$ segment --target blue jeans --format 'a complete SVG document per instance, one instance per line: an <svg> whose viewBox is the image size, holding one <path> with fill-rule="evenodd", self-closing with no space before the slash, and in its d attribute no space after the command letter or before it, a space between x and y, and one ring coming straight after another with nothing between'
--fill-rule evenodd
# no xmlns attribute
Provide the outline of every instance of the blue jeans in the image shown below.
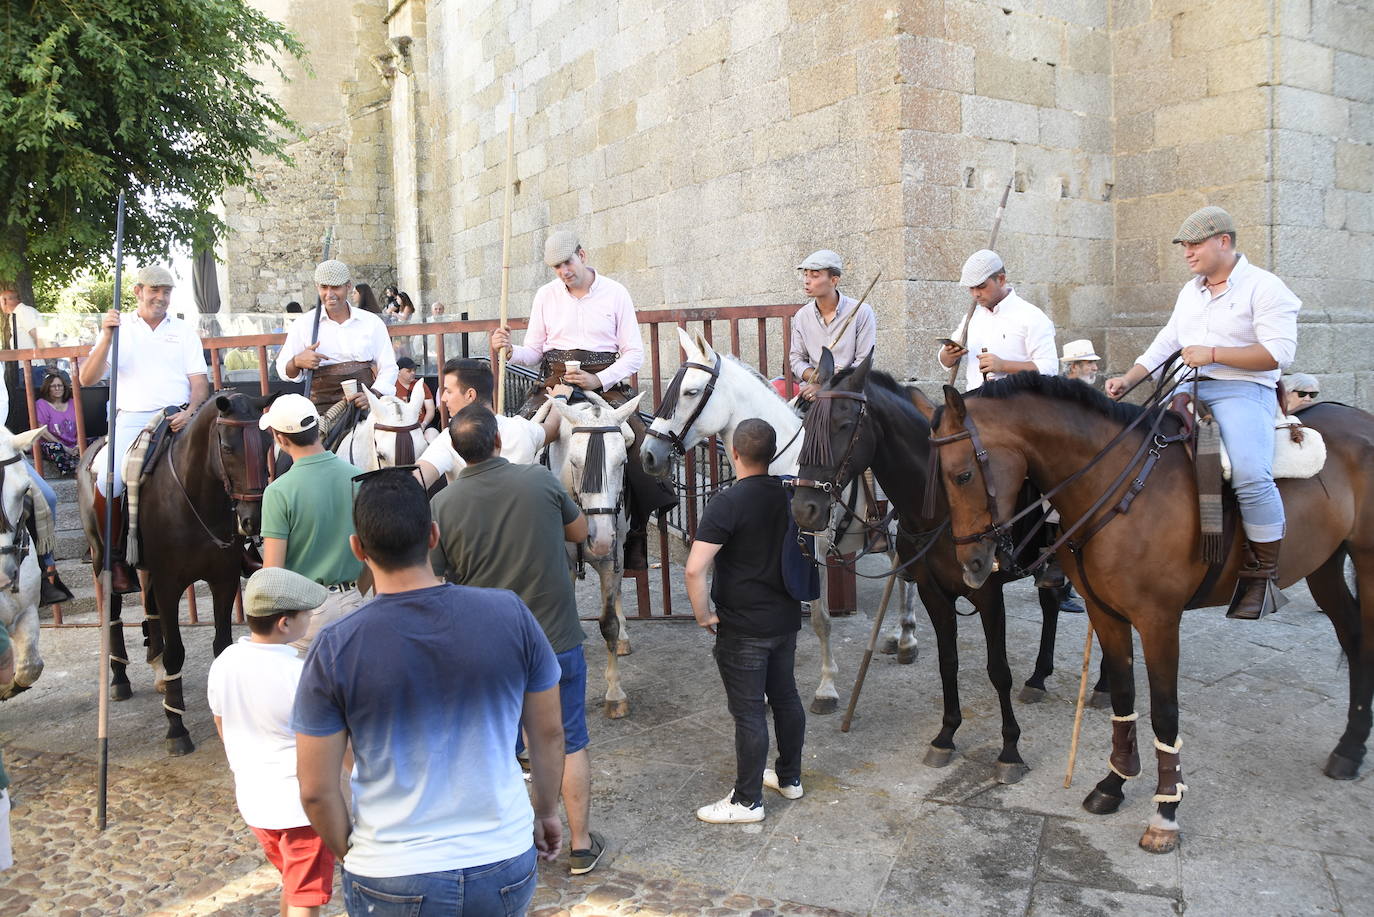
<svg viewBox="0 0 1374 917"><path fill-rule="evenodd" d="M533 846L524 853L500 862L441 872L382 878L362 877L343 870L342 881L346 907L350 917L496 917L522 917L526 912L537 885L536 852Z"/></svg>
<svg viewBox="0 0 1374 917"><path fill-rule="evenodd" d="M1277 409L1276 390L1255 382L1232 380L1206 380L1196 383L1197 395L1209 404L1215 417L1232 466L1232 486L1236 494L1246 536L1251 542L1264 543L1280 540L1284 535L1285 517L1283 504L1272 474L1272 464L1275 438L1274 425Z"/></svg>
<svg viewBox="0 0 1374 917"><path fill-rule="evenodd" d="M48 506L55 526L57 511L57 498L55 492L51 486L33 467L25 456L23 463L31 478L42 494ZM39 560L44 569L53 566L55 562L53 555L49 552L40 556Z"/></svg>
<svg viewBox="0 0 1374 917"><path fill-rule="evenodd" d="M767 638L732 635L723 628L717 636L713 651L726 692L728 709L734 719L737 773L734 795L736 801L751 805L762 801L762 778L766 763L769 743L765 706L772 709L778 748L775 768L780 784L787 785L800 779L805 727L805 712L796 687L794 672L797 633Z"/></svg>

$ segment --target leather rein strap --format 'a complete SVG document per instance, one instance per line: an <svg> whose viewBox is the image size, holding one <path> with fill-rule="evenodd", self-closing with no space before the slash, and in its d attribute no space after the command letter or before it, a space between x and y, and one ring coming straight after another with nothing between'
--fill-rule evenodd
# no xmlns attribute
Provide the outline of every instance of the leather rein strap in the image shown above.
<svg viewBox="0 0 1374 917"><path fill-rule="evenodd" d="M688 370L694 368L707 372L710 377L697 403L680 432L669 431L665 432L654 430L651 426L645 430L646 434L670 443L677 454L685 456L688 447L684 439L703 411L712 394L719 379L722 359L720 355L716 354L714 365L710 366L692 361L682 363L673 378L657 413L655 418L671 419L671 410L675 410L682 383ZM665 408L672 409L665 413Z"/></svg>
<svg viewBox="0 0 1374 917"><path fill-rule="evenodd" d="M395 461L398 466L412 465L416 459L413 437L406 435L398 435L396 441L396 450ZM374 429L378 431L405 434L418 430L421 426L419 419L408 425L397 425L375 424Z"/></svg>
<svg viewBox="0 0 1374 917"><path fill-rule="evenodd" d="M242 420L217 416L215 424L239 428L242 432L248 493L235 493L228 474L220 460L221 482L231 501L261 502L267 482L266 450L262 442L257 419ZM231 533L230 540L225 540L216 535L201 516L190 497L176 467L175 454L169 448L167 460L173 479L177 484L190 511L205 533L218 548L225 550L235 545L235 535Z"/></svg>
<svg viewBox="0 0 1374 917"><path fill-rule="evenodd" d="M867 416L867 398L863 392L833 391L824 390L816 393L817 402L838 399L852 400L859 403L859 412L841 461L836 467L831 480L821 481L798 478L793 481L794 486L818 490L831 495L834 500L846 484L846 472L851 461L853 452ZM811 411L819 410L821 405L815 404Z"/></svg>

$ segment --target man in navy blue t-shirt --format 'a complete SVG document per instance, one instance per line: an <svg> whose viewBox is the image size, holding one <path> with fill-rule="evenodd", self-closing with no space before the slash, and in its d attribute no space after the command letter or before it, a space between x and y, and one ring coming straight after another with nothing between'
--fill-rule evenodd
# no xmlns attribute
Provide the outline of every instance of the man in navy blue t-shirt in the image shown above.
<svg viewBox="0 0 1374 917"><path fill-rule="evenodd" d="M803 796L800 775L806 717L794 678L796 639L801 622L800 602L789 594L782 575L782 553L787 536L790 506L781 480L766 471L776 450L776 432L766 421L751 417L738 425L731 448L738 481L711 500L702 516L686 566L686 588L698 623L717 635L714 652L735 726L737 777L733 792L721 800L697 810L697 818L710 823L754 822L763 820L762 787L766 785L790 800ZM778 747L775 768L766 768L769 740L764 705L772 710ZM714 612L707 601L706 574L714 561L715 573L710 592Z"/></svg>
<svg viewBox="0 0 1374 917"><path fill-rule="evenodd" d="M377 598L320 630L307 656L293 711L302 801L311 823L343 864L345 900L350 914L364 914L404 897L416 916L524 912L536 888L536 856L551 860L560 850L562 832L557 809L563 764L563 735L558 686L560 670L550 644L528 608L510 591L445 585L431 571L427 553L439 541L423 488L405 468L364 474L355 499L352 550L373 572ZM512 750L522 724L531 750L532 802ZM352 814L346 807L338 778L349 742L354 754Z"/></svg>

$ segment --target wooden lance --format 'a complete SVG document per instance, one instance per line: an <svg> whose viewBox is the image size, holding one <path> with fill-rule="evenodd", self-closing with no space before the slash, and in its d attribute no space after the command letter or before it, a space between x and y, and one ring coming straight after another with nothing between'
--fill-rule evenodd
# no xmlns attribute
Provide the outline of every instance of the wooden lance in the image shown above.
<svg viewBox="0 0 1374 917"><path fill-rule="evenodd" d="M1075 715L1071 738L1067 768L1064 784L1064 788L1069 788L1072 781L1084 712L1085 699L1089 675L1093 637L1093 628L1090 619L1087 626L1083 661Z"/></svg>
<svg viewBox="0 0 1374 917"><path fill-rule="evenodd" d="M311 344L317 344L321 317L325 309L322 299L317 294L317 300L310 338ZM330 260L332 247L333 227L327 229L322 242L322 262ZM306 368L302 372L302 394L309 399L313 383L313 369Z"/></svg>
<svg viewBox="0 0 1374 917"><path fill-rule="evenodd" d="M109 611L112 601L112 570L113 508L116 498L113 493L116 453L114 432L117 416L117 395L119 372L119 351L120 329L117 325L112 328L110 359L110 379L107 415L109 423L106 450L107 459L105 511L103 525L104 545L101 582L102 600L98 609L98 623L100 635L100 652L98 674L98 776L96 824L99 831L105 830L107 823L107 810L109 695L108 673L111 642L109 630ZM122 248L125 214L125 194L121 190L117 200L113 302L113 311L120 312L122 305Z"/></svg>
<svg viewBox="0 0 1374 917"><path fill-rule="evenodd" d="M994 250L1002 221L1015 177L1013 173L1005 188L995 215L988 246L989 250ZM961 347L966 344L969 326L977 308L976 300L971 302L966 313L961 329L956 339ZM955 364L949 368L948 384L955 385L957 379L960 362L956 360Z"/></svg>
<svg viewBox="0 0 1374 917"><path fill-rule="evenodd" d="M502 268L499 307L500 328L506 329L508 322L508 314L511 232L511 217L513 193L514 149L514 133L516 104L516 91L513 83L510 88L508 101L504 197L502 235ZM504 414L505 392L505 366L510 353L510 347L501 347L497 354L496 391L496 412L498 416Z"/></svg>

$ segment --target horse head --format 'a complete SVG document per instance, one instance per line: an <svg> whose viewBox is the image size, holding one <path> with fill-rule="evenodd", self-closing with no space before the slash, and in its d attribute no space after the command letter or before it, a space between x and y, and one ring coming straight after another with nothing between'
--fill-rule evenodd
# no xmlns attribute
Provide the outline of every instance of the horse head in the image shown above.
<svg viewBox="0 0 1374 917"><path fill-rule="evenodd" d="M255 398L239 393L217 394L212 403L214 408L212 434L214 438L209 451L211 469L223 484L233 506L239 535L251 537L257 535L260 528L263 493L268 483L268 460L272 446L270 433L259 428L259 421L265 409L276 395Z"/></svg>
<svg viewBox="0 0 1374 917"><path fill-rule="evenodd" d="M932 423L930 444L938 450L940 478L948 499L951 527L964 581L971 588L979 588L999 568L998 553L1009 546L1010 532L1001 525L1015 514L1015 502L1028 472L1024 458L1014 449L1000 448L997 429L987 411L969 410L972 406L989 407L995 403L979 399L966 400L953 386L945 385L942 409L923 398L912 402ZM976 424L974 414L983 414L983 421Z"/></svg>
<svg viewBox="0 0 1374 917"><path fill-rule="evenodd" d="M422 385L417 383L412 390L409 400L403 400L394 395L375 396L370 390L367 394L370 405L369 417L355 431L355 439L370 439L372 452L366 458L368 470L413 464L423 450L425 444L419 423L424 403L424 390Z"/></svg>
<svg viewBox="0 0 1374 917"><path fill-rule="evenodd" d="M587 401L574 404L555 399L554 406L562 418L554 464L565 487L581 507L588 520L589 532L586 544L588 552L593 558L604 558L612 554L623 509L624 469L634 434L627 421L638 406L642 393L615 409L594 392L586 392Z"/></svg>
<svg viewBox="0 0 1374 917"><path fill-rule="evenodd" d="M671 381L641 447L642 464L646 472L660 479L667 476L674 451L683 452L702 439L720 432L728 425L733 408L732 398L716 390L722 367L722 358L699 331L691 336L679 326L678 336L686 358Z"/></svg>
<svg viewBox="0 0 1374 917"><path fill-rule="evenodd" d="M41 434L46 427L41 427L15 435L0 424L0 587L9 588L18 583L20 568L28 553L29 545L25 500L30 484L29 476L23 462L23 454Z"/></svg>
<svg viewBox="0 0 1374 917"><path fill-rule="evenodd" d="M792 501L793 516L803 530L818 531L828 523L833 502L871 463L876 443L874 423L866 421L867 406L864 388L873 360L872 351L857 368L835 374L833 354L825 347L817 368L817 380L822 386L804 421L796 491Z"/></svg>

